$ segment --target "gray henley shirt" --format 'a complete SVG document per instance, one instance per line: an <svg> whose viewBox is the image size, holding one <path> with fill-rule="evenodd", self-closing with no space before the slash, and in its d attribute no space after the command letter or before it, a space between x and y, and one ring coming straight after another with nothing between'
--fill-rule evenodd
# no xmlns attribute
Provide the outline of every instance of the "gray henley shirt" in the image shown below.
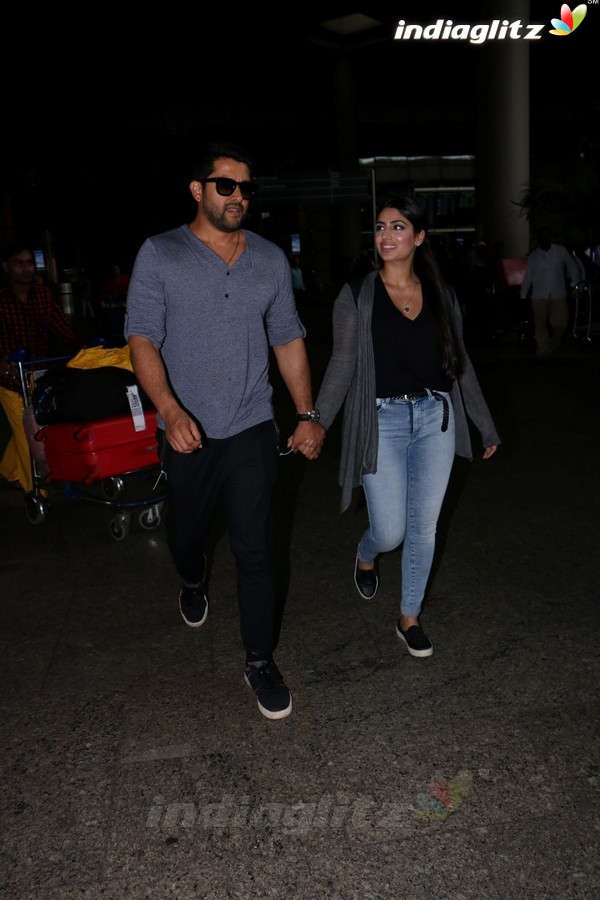
<svg viewBox="0 0 600 900"><path fill-rule="evenodd" d="M281 248L251 231L244 230L247 246L232 268L195 236L187 224L147 239L140 248L133 269L128 293L125 336L140 335L152 341L160 350L172 389L179 402L197 421L209 438L224 439L273 417L272 386L269 379L270 347L286 344L307 334L296 310L289 263ZM165 427L159 416L158 425Z"/></svg>

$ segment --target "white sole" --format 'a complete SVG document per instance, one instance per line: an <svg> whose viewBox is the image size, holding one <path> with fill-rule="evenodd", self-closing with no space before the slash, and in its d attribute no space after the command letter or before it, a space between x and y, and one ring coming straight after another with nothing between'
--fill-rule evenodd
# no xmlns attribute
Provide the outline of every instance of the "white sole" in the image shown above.
<svg viewBox="0 0 600 900"><path fill-rule="evenodd" d="M292 696L290 692L290 700L289 704L285 709L278 711L271 711L262 706L257 697L257 704L260 712L267 718L273 720L281 719L286 717L292 712ZM252 689L252 686L245 672L244 674L244 679L247 685Z"/></svg>
<svg viewBox="0 0 600 900"><path fill-rule="evenodd" d="M193 622L187 619L184 614L181 607L181 597L180 600L180 612L184 621L189 627L196 628L201 627L206 621L208 617L208 602L205 595L206 605L206 609L203 618L197 622Z"/></svg>

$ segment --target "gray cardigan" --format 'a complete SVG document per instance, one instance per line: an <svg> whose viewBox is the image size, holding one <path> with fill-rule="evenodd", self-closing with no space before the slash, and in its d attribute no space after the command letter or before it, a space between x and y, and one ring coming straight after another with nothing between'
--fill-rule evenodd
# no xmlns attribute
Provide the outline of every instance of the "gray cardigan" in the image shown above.
<svg viewBox="0 0 600 900"><path fill-rule="evenodd" d="M378 423L376 407L375 365L371 331L371 323L374 295L374 283L378 273L374 272L366 275L356 302L349 283L343 286L334 304L333 313L333 351L315 405L320 411L320 422L327 431L344 402L339 483L342 489L341 510L346 510L350 505L353 488L361 485L363 475L374 473L376 469L378 446ZM462 315L456 297L452 308L454 323L463 359L464 373L452 384L451 395L455 416L456 454L472 460L472 450L467 415L481 434L484 447L500 444L500 440L462 337Z"/></svg>

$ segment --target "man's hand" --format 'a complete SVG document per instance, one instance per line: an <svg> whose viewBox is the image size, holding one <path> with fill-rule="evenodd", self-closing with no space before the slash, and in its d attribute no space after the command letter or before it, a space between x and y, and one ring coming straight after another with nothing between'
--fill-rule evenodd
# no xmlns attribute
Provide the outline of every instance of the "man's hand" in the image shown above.
<svg viewBox="0 0 600 900"><path fill-rule="evenodd" d="M176 452L185 453L192 453L202 447L202 437L197 425L194 421L183 409L180 408L166 416L163 413L163 419L165 423L165 435L167 440L170 445Z"/></svg>

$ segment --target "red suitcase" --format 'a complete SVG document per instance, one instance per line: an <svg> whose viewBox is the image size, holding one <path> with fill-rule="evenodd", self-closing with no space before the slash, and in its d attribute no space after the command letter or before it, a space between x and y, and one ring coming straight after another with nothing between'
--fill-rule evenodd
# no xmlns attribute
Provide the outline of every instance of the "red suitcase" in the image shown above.
<svg viewBox="0 0 600 900"><path fill-rule="evenodd" d="M56 423L44 426L35 438L43 441L50 472L46 477L47 483L56 480L82 482L89 484L114 476L132 472L159 464L158 449L156 434L156 410L144 411L145 429L136 432L131 414L87 422Z"/></svg>

